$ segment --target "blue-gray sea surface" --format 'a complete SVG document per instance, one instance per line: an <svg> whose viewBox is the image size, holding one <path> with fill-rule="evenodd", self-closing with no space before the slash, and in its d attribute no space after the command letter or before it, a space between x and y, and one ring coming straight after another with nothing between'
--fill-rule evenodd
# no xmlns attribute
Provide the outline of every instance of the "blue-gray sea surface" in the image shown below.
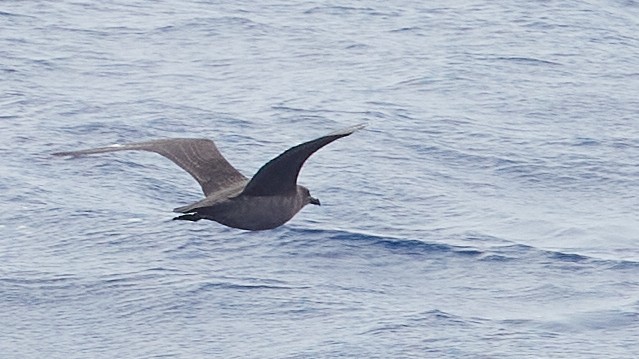
<svg viewBox="0 0 639 359"><path fill-rule="evenodd" d="M639 2L632 0L540 1L304 1L62 1L0 1L0 358L637 358L639 353ZM324 205L307 207L287 224L275 230L250 232L227 228L211 221L173 221L171 209L201 199L198 183L168 160L152 153L118 153L71 159L50 156L54 152L166 137L205 137L214 139L228 160L248 176L288 147L363 121L367 128L322 149L307 162L299 178Z"/></svg>

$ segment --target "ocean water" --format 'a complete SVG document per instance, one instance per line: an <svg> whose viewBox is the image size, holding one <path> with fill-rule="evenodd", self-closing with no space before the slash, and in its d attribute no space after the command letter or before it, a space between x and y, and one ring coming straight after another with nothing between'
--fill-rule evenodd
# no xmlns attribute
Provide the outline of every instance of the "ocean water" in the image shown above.
<svg viewBox="0 0 639 359"><path fill-rule="evenodd" d="M630 0L544 1L322 1L303 2L65 0L61 1L0 1L0 358L637 358L639 351L639 2ZM121 153L72 159L52 157L53 152L165 137L205 137L214 139L229 161L247 175L292 145L364 121L367 128L322 149L307 162L299 178L322 202L322 207L309 206L283 227L258 233L231 229L209 221L173 222L171 209L202 198L197 183L168 160L150 153Z"/></svg>

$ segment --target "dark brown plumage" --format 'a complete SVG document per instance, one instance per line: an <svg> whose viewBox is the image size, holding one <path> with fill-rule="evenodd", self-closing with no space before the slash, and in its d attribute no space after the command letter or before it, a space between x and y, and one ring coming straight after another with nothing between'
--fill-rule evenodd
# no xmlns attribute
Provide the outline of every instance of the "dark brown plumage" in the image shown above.
<svg viewBox="0 0 639 359"><path fill-rule="evenodd" d="M239 172L225 159L211 140L205 139L164 139L83 150L53 153L58 156L77 156L119 151L147 151L157 153L169 159L193 176L202 188L205 198L197 202L174 210L184 214L173 219L196 221L202 219L209 219L231 227L249 230L260 230L276 228L289 220L307 204L320 204L319 200L311 196L307 188L297 184L297 178L304 162L315 152L326 145L340 138L347 136L365 126L361 124L334 132L291 148L262 166L250 180Z"/></svg>

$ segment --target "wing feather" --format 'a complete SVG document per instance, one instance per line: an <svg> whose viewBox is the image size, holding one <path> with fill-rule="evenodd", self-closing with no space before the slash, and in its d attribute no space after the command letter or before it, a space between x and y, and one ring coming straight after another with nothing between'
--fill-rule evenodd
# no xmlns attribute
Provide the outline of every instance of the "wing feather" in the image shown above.
<svg viewBox="0 0 639 359"><path fill-rule="evenodd" d="M248 180L224 158L215 145L213 141L205 139L179 138L177 139L164 139L89 149L84 150L53 153L59 156L76 156L121 151L147 151L157 153L169 159L193 176L200 185L205 195L209 194Z"/></svg>
<svg viewBox="0 0 639 359"><path fill-rule="evenodd" d="M289 149L264 165L260 169L252 178L246 186L242 194L250 196L269 196L292 193L296 191L297 179L302 166L307 159L316 151L330 143L338 139L349 135L365 126L362 124L339 130L313 140L298 145Z"/></svg>

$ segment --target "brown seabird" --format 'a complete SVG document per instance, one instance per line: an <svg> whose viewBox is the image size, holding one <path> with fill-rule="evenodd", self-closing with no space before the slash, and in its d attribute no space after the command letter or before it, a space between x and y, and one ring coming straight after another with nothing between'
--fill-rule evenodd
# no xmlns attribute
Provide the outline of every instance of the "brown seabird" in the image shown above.
<svg viewBox="0 0 639 359"><path fill-rule="evenodd" d="M261 167L250 180L233 167L221 154L212 140L206 139L185 138L163 139L83 150L53 153L58 156L75 156L120 151L148 151L157 153L169 159L193 176L202 188L205 198L192 204L174 209L174 212L184 213L173 219L194 221L209 219L230 227L248 230L264 230L279 227L288 221L307 204L320 205L320 201L312 196L307 188L297 184L297 177L304 162L315 152L324 146L340 138L347 136L364 127L362 123L326 135L290 148Z"/></svg>

